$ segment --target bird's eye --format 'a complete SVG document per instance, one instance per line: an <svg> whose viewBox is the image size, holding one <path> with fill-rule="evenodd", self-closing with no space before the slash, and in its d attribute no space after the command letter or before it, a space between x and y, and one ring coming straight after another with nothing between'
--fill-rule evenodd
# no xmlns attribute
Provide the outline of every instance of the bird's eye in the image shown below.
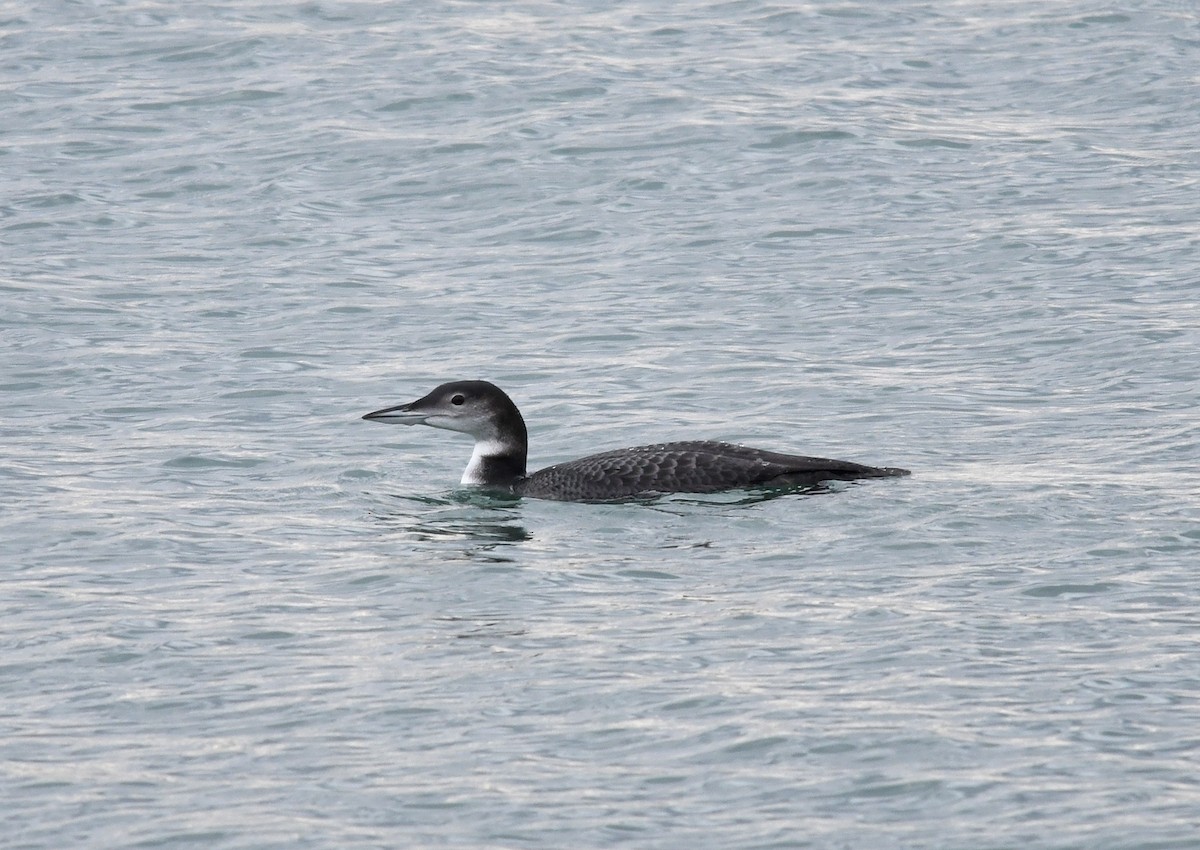
<svg viewBox="0 0 1200 850"><path fill-rule="evenodd" d="M461 394L455 394L450 400L452 404L457 406L462 405L465 401L465 397Z"/></svg>

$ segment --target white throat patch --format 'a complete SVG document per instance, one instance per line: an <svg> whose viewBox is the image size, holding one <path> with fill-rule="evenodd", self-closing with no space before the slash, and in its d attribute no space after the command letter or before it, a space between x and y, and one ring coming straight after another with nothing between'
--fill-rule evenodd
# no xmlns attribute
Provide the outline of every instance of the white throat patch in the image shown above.
<svg viewBox="0 0 1200 850"><path fill-rule="evenodd" d="M503 455L509 452L508 446L498 441L490 440L480 440L475 443L473 453L460 482L464 485L480 485L485 483L483 479L483 467L485 458Z"/></svg>

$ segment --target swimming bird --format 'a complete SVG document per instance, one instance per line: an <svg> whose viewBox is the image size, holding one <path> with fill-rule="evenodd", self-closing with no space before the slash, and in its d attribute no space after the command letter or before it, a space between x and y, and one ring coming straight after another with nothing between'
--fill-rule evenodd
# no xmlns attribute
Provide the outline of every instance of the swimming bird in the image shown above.
<svg viewBox="0 0 1200 850"><path fill-rule="evenodd" d="M509 395L490 382L475 380L444 383L420 399L369 413L361 418L377 422L410 425L421 424L471 435L475 441L474 450L460 483L535 498L564 501L599 502L646 498L669 493L710 493L740 489L812 487L826 481L910 475L908 470L890 467L874 467L846 461L784 454L716 441L700 440L672 442L611 450L526 473L528 439L525 421Z"/></svg>

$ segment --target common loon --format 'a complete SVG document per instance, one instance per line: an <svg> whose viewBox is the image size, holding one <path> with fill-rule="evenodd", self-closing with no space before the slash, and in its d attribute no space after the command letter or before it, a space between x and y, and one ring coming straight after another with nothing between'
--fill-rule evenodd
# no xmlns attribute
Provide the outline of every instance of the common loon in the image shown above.
<svg viewBox="0 0 1200 850"><path fill-rule="evenodd" d="M737 489L810 487L829 480L846 480L909 475L909 470L888 467L880 468L844 461L783 454L716 441L680 441L606 451L526 474L527 428L519 409L504 391L487 381L458 381L442 384L419 400L371 412L361 418L372 421L408 425L420 424L470 434L475 440L474 451L460 483L510 492L515 495L551 500L597 502L649 497L669 493L711 493Z"/></svg>

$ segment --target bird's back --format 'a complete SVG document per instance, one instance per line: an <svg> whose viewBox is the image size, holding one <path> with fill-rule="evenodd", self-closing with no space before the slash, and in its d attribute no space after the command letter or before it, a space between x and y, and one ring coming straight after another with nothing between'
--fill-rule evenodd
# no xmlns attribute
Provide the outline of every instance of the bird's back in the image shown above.
<svg viewBox="0 0 1200 850"><path fill-rule="evenodd" d="M682 441L612 450L545 468L526 477L518 487L521 494L532 497L570 501L611 501L667 493L712 493L734 489L814 486L824 481L908 475L908 470L872 467L845 461L783 454L715 441Z"/></svg>

